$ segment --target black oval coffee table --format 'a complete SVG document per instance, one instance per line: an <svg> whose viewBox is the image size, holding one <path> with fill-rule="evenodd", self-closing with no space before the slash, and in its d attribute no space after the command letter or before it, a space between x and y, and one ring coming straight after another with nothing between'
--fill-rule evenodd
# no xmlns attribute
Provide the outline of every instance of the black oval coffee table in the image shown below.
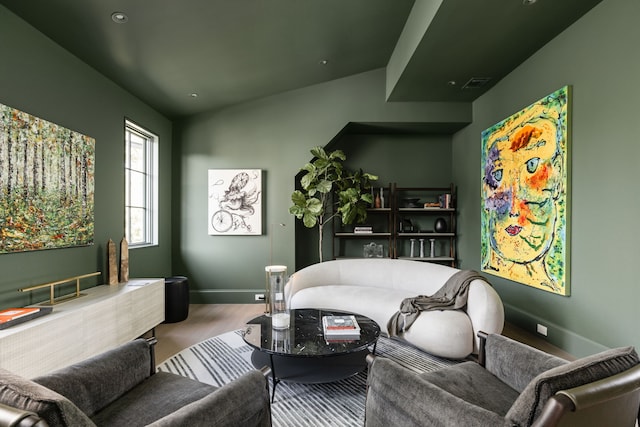
<svg viewBox="0 0 640 427"><path fill-rule="evenodd" d="M283 330L272 329L271 317L263 315L250 320L245 327L243 338L254 350L252 354L252 364L259 369L265 366L270 366L274 385L272 395L273 401L276 386L280 380L304 383L323 383L337 381L354 375L366 368L366 355L375 352L375 346L380 333L380 328L375 321L359 314L330 310L308 309L295 309L290 312L290 328ZM334 342L327 342L324 336L321 317L332 315L340 316L352 314L355 316L361 330L359 339Z"/></svg>

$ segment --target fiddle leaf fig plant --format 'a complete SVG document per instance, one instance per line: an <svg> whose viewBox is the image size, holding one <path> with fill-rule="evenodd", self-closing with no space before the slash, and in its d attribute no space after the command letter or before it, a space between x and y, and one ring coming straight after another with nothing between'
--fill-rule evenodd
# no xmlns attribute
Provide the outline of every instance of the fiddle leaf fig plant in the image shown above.
<svg viewBox="0 0 640 427"><path fill-rule="evenodd" d="M367 208L374 202L371 193L371 182L377 180L377 176L359 170L352 172L344 168L343 163L347 158L342 150L336 150L328 153L321 147L315 147L310 151L314 158L312 162L306 164L301 170L307 172L301 177L300 184L302 189L294 191L291 197L293 204L288 211L301 220L307 228L314 228L317 224L319 231L319 261L323 261L322 247L324 226L337 216L340 216L343 224L361 223L365 221L367 216Z"/></svg>

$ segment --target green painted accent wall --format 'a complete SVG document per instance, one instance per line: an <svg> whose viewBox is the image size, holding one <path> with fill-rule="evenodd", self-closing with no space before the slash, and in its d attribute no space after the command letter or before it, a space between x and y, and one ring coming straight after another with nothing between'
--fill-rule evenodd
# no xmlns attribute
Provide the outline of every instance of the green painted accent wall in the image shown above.
<svg viewBox="0 0 640 427"><path fill-rule="evenodd" d="M17 289L96 271L106 272L106 243L110 237L118 244L124 235L124 119L128 118L156 133L160 139L160 215L159 247L130 250L130 277L162 277L170 275L171 221L171 163L172 123L59 46L9 11L0 5L0 102L95 138L96 143L95 170L95 244L91 246L0 255L0 308L35 303L49 296L41 293L21 294ZM87 279L82 286L91 286L103 280Z"/></svg>
<svg viewBox="0 0 640 427"><path fill-rule="evenodd" d="M244 289L244 298L236 302L252 302L254 293L262 292L265 284L264 266L271 263L288 265L289 274L296 269L295 241L296 220L289 214L290 196L294 189L294 177L305 163L311 160L309 150L315 146L324 146L342 134L340 144L347 152L349 162L357 162L357 156L349 153L361 145L356 136L344 136L342 131L350 123L443 123L465 124L470 122L470 104L452 103L385 103L385 70L380 69L323 84L312 86L247 103L220 111L190 118L176 125L176 145L174 172L180 174L174 185L174 237L173 272L189 276L193 300L203 302L220 302L223 292L234 293ZM263 170L263 236L208 236L207 231L207 170L216 168L258 168ZM390 165L407 162L409 150L411 166L403 173L426 177L429 172L420 170L420 159L429 164L427 143L421 153L398 141L398 148L373 156L380 165L382 180L388 180L393 177ZM375 173L376 164L369 164L369 156L362 167ZM271 224L285 223L285 227L274 226L271 234ZM444 163L451 164L448 153ZM375 137L369 143L376 145ZM450 171L445 182L450 180Z"/></svg>
<svg viewBox="0 0 640 427"><path fill-rule="evenodd" d="M459 252L463 268L480 269L480 135L481 131L533 102L565 85L571 85L573 89L571 160L572 164L571 185L572 208L569 216L571 225L571 296L563 297L488 275L505 303L507 319L535 333L536 322L548 326L548 340L578 357L609 347L633 345L640 349L640 287L635 264L640 257L639 233L637 225L639 208L637 165L640 155L638 128L640 87L635 83L640 75L640 57L638 53L640 3L635 0L605 0L572 26L554 39L473 104L473 123L453 137L454 179L459 186L460 213L458 222L460 234Z"/></svg>

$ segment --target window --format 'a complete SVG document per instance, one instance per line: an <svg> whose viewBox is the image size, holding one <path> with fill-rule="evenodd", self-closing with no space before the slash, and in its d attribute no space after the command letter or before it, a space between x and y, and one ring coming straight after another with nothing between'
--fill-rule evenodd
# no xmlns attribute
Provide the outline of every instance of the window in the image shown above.
<svg viewBox="0 0 640 427"><path fill-rule="evenodd" d="M158 137L150 132L129 121L125 121L125 128L125 230L127 241L131 247L138 247L158 244L157 232L158 216L158 184L157 180L158 162Z"/></svg>

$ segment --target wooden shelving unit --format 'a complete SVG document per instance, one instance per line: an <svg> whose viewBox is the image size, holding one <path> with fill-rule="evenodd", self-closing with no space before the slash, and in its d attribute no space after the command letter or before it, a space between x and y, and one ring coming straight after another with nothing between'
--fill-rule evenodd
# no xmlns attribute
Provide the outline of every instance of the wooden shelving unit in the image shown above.
<svg viewBox="0 0 640 427"><path fill-rule="evenodd" d="M456 252L456 228L455 187L452 183L449 187L394 187L393 191L395 199L394 222L394 238L395 258L442 263L455 267L457 263ZM435 203L445 194L449 195L449 204L445 207L423 207L427 203ZM446 224L446 231L435 231L435 225L437 218L442 218ZM434 256L431 256L431 239L434 239ZM414 241L414 250L412 256L410 247L412 238ZM421 238L423 247L421 251Z"/></svg>
<svg viewBox="0 0 640 427"><path fill-rule="evenodd" d="M393 242L393 210L391 206L393 201L392 186L382 187L384 202L382 207L372 207L367 209L367 220L366 224L361 224L343 225L338 217L334 220L333 241L333 251L332 255L334 259L341 258L347 258L363 257L364 247L365 244L374 243L383 245L384 257L389 257ZM373 231L370 233L355 233L353 228L361 226L371 226ZM376 195L380 195L380 187L374 189Z"/></svg>
<svg viewBox="0 0 640 427"><path fill-rule="evenodd" d="M457 262L455 245L456 241L456 227L455 188L453 184L448 187L397 187L394 183L384 188L385 202L389 204L381 208L373 207L367 210L368 214L367 225L372 226L372 233L355 233L352 226L342 225L339 220L334 222L333 245L333 258L363 257L363 244L371 242L384 245L384 257L442 263L456 267ZM443 194L449 194L450 205L446 207L423 207L425 203L435 203ZM435 221L439 218L445 219L446 231L435 231ZM434 240L434 256L430 256L430 239ZM414 251L411 257L411 240L414 239ZM423 248L421 257L420 244L421 238Z"/></svg>

